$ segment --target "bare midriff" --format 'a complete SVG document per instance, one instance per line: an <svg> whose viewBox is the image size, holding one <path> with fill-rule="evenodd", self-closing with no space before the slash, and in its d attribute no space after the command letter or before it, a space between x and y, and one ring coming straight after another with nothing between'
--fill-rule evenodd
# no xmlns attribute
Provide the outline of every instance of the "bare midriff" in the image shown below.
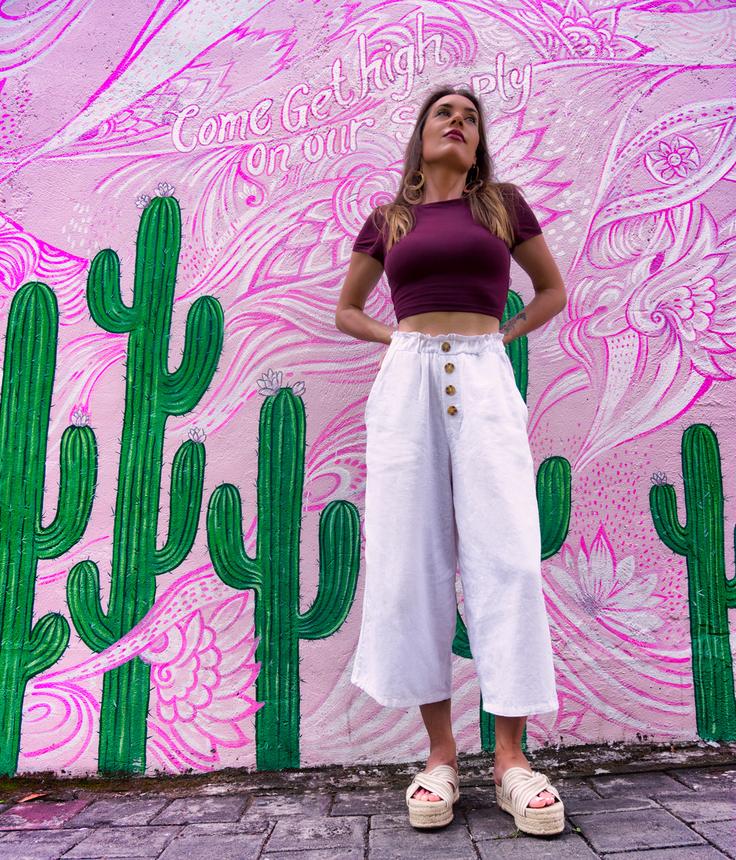
<svg viewBox="0 0 736 860"><path fill-rule="evenodd" d="M487 314L459 311L436 311L416 314L404 317L398 324L399 331L416 331L431 335L436 335L454 332L454 333L471 335L498 332L500 327L500 321L495 317Z"/></svg>

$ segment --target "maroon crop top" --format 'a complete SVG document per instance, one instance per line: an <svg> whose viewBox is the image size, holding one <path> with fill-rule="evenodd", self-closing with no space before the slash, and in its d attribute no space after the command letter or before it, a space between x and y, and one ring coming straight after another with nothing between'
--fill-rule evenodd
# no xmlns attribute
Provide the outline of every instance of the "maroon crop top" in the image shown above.
<svg viewBox="0 0 736 860"><path fill-rule="evenodd" d="M383 264L388 281L397 321L412 314L435 311L461 311L484 313L502 319L509 290L511 252L519 243L543 232L534 213L520 194L513 194L515 211L512 215L512 226L516 222L512 247L473 220L467 197L414 205L415 226L385 254L383 236L380 230L386 222L374 208L364 223L353 245L353 250L369 254ZM379 228L373 222L374 213Z"/></svg>

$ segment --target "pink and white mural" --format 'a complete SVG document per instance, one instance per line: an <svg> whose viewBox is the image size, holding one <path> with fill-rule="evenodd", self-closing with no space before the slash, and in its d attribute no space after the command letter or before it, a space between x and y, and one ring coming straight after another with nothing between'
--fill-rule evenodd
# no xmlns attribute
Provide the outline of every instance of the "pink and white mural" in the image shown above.
<svg viewBox="0 0 736 860"><path fill-rule="evenodd" d="M482 97L498 176L522 185L565 277L568 306L525 340L516 380L527 401L543 528L543 570L556 659L560 712L527 721L528 747L614 740L735 739L733 608L736 604L733 386L736 375L736 208L735 10L731 0L621 0L617 2L259 3L212 0L4 2L0 62L0 302L3 334L0 415L0 772L135 773L205 771L234 766L263 769L421 758L427 746L418 710L383 709L349 682L361 611L365 399L384 347L347 338L334 327L334 311L356 233L373 207L392 198L417 104L437 83L466 84ZM459 623L454 649L454 719L461 753L493 748L493 720L481 711L472 660ZM365 310L388 324L395 321L384 279ZM529 300L532 286L515 265L507 312Z"/></svg>

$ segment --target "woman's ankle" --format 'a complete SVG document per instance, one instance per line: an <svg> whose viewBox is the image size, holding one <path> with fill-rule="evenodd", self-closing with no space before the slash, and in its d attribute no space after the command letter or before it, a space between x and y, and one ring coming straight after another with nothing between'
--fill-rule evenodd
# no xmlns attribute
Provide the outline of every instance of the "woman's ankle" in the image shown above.
<svg viewBox="0 0 736 860"><path fill-rule="evenodd" d="M457 768L457 752L456 745L452 743L431 748L428 759L428 764L435 766L439 764L449 764Z"/></svg>
<svg viewBox="0 0 736 860"><path fill-rule="evenodd" d="M519 746L509 745L511 746L497 747L494 749L493 756L494 762L499 761L527 761L527 758L520 745Z"/></svg>

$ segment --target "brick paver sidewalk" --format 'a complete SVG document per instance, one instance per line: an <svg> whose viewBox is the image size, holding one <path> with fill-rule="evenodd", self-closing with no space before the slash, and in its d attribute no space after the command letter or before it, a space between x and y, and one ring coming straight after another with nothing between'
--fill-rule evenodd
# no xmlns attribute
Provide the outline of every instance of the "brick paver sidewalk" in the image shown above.
<svg viewBox="0 0 736 860"><path fill-rule="evenodd" d="M362 791L354 768L348 777L334 778L335 770L294 772L289 775L252 775L187 782L179 780L136 781L127 791L111 790L107 784L53 782L42 797L18 803L21 798L35 792L26 781L4 783L5 804L0 807L0 859L5 860L50 860L54 858L159 858L163 860L250 860L364 860L439 858L447 860L524 858L640 858L644 860L703 860L736 856L736 764L722 764L729 746L721 746L721 764L693 767L678 765L632 773L557 777L554 767L544 767L534 754L529 756L532 768L548 773L560 792L566 808L565 832L553 837L531 837L516 830L511 817L498 809L488 766L471 768L461 760L461 796L452 825L430 832L417 831L408 824L404 800L405 774L382 775L386 788L375 787L381 769L368 770Z"/></svg>

